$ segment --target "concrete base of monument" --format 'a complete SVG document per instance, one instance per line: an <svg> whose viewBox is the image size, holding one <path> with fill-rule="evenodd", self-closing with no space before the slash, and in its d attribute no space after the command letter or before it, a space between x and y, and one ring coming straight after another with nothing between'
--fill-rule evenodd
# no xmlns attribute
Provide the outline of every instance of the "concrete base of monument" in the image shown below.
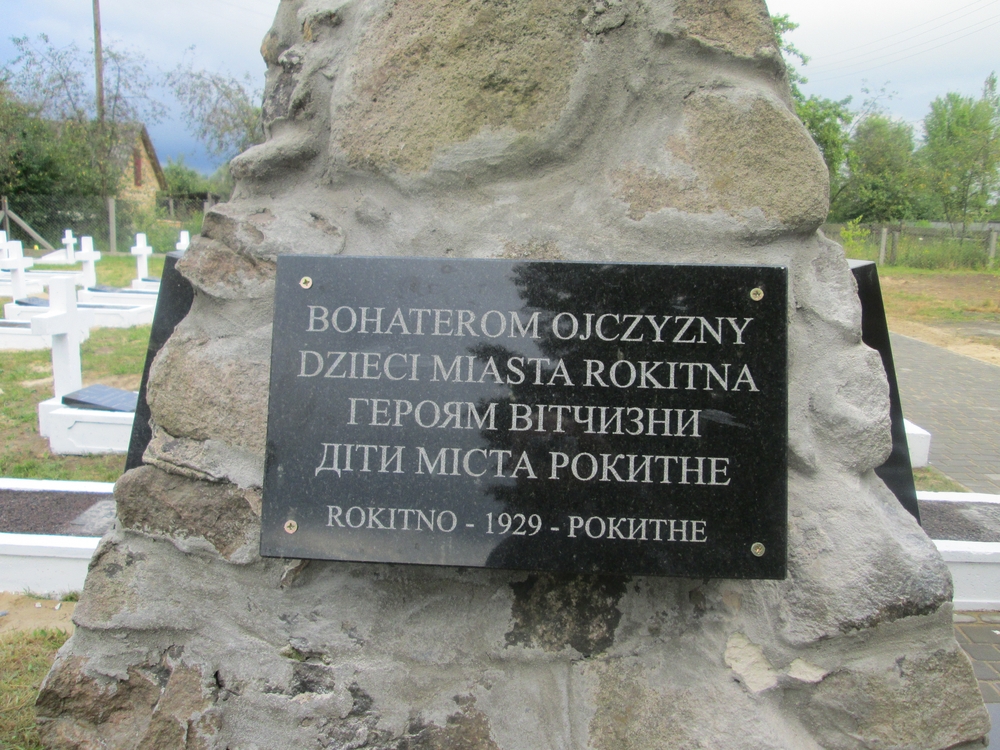
<svg viewBox="0 0 1000 750"><path fill-rule="evenodd" d="M143 279L133 279L131 282L131 287L133 290L158 292L160 287L160 280L152 278L145 278Z"/></svg>
<svg viewBox="0 0 1000 750"><path fill-rule="evenodd" d="M79 290L77 294L78 303L83 304L138 305L155 306L158 295L158 291L130 289L126 288L116 289L99 287L97 288L88 288Z"/></svg>
<svg viewBox="0 0 1000 750"><path fill-rule="evenodd" d="M82 588L89 560L99 540L95 537L0 533L0 590L21 591L27 589L41 593L63 592ZM954 606L956 610L975 611L1000 611L1000 543L947 540L933 540L948 566L954 582ZM57 489L64 487L78 492L85 483L107 493L112 485L93 483L39 482L32 480L0 480L0 485L7 487L10 482L21 482L11 487L34 489ZM920 492L921 499L939 501L960 500L1000 505L1000 496L965 493L934 493Z"/></svg>
<svg viewBox="0 0 1000 750"><path fill-rule="evenodd" d="M80 304L77 309L92 311L94 318L95 327L111 328L125 328L141 325L151 324L156 304L105 305L99 304ZM47 306L24 304L19 301L7 303L4 307L4 314L6 319L13 320L29 320L36 315L42 314L50 311Z"/></svg>
<svg viewBox="0 0 1000 750"><path fill-rule="evenodd" d="M29 277L26 281L25 289L25 293L29 295L35 295L44 293L45 284L42 279ZM0 272L0 297L14 297L13 286L9 273Z"/></svg>
<svg viewBox="0 0 1000 750"><path fill-rule="evenodd" d="M68 259L66 249L60 249L51 252L39 258L37 262L52 265L72 265L76 263L75 259Z"/></svg>
<svg viewBox="0 0 1000 750"><path fill-rule="evenodd" d="M0 533L0 591L20 592L29 591L39 594L58 594L82 590L90 561L100 540L96 537L83 537L4 533Z"/></svg>
<svg viewBox="0 0 1000 750"><path fill-rule="evenodd" d="M30 320L12 320L0 319L0 350L29 350L50 349L52 345L51 336L32 333ZM84 327L81 332L81 340L86 340L89 336L89 328Z"/></svg>
<svg viewBox="0 0 1000 750"><path fill-rule="evenodd" d="M135 413L66 407L59 398L52 398L40 403L38 408L39 418L39 434L49 440L50 449L53 453L63 455L86 455L116 453L127 453Z"/></svg>
<svg viewBox="0 0 1000 750"><path fill-rule="evenodd" d="M922 468L929 465L929 457L931 442L931 433L916 425L908 420L904 419L907 442L909 448L911 465L914 468Z"/></svg>
<svg viewBox="0 0 1000 750"><path fill-rule="evenodd" d="M15 321L1 320L0 325L0 350L35 350L51 348L51 336L32 333L30 321Z"/></svg>
<svg viewBox="0 0 1000 750"><path fill-rule="evenodd" d="M955 541L949 540L933 540L952 574L954 589L954 607L958 610L995 610L1000 608L1000 543Z"/></svg>

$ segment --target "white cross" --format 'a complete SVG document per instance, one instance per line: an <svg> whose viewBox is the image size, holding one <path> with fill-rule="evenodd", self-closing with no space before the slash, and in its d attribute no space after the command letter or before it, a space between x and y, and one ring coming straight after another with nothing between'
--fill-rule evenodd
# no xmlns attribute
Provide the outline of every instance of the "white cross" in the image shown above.
<svg viewBox="0 0 1000 750"><path fill-rule="evenodd" d="M5 231L0 230L0 260L4 260L8 257L7 252L7 236Z"/></svg>
<svg viewBox="0 0 1000 750"><path fill-rule="evenodd" d="M10 271L13 300L22 299L28 297L25 270L34 265L34 259L23 257L22 243L18 241L7 242L7 258L0 260L0 270Z"/></svg>
<svg viewBox="0 0 1000 750"><path fill-rule="evenodd" d="M92 312L77 309L74 278L69 275L52 276L49 282L49 311L31 317L31 329L34 334L48 335L52 336L52 359L55 397L59 398L82 387L82 378L80 354L80 344L83 338L83 328L89 321Z"/></svg>
<svg viewBox="0 0 1000 750"><path fill-rule="evenodd" d="M62 240L65 250L66 262L71 264L75 262L75 254L74 250L77 240L70 229L66 229Z"/></svg>
<svg viewBox="0 0 1000 750"><path fill-rule="evenodd" d="M88 236L81 237L81 250L76 255L77 260L82 261L83 279L84 288L91 288L97 286L95 262L101 260L101 253L94 250L93 242L93 238Z"/></svg>
<svg viewBox="0 0 1000 750"><path fill-rule="evenodd" d="M187 250L190 244L190 236L189 231L183 230L180 233L180 237L179 242L177 242L175 246L177 250L183 252Z"/></svg>
<svg viewBox="0 0 1000 750"><path fill-rule="evenodd" d="M143 232L136 234L136 245L131 248L131 253L137 258L137 280L142 281L148 277L148 256L153 253L153 248L146 244L146 236Z"/></svg>

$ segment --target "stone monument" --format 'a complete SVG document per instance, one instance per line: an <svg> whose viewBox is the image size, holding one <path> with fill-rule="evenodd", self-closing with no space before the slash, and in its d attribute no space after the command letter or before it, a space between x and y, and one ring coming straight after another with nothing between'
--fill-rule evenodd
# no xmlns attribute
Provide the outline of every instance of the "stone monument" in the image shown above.
<svg viewBox="0 0 1000 750"><path fill-rule="evenodd" d="M95 554L69 643L62 649L37 701L41 733L51 748L616 748L860 749L981 747L990 725L971 668L952 636L951 578L933 544L872 471L890 452L888 390L878 355L861 343L860 305L842 249L817 232L827 213L828 177L819 152L793 113L786 75L763 0L396 0L283 0L261 50L268 66L264 113L267 141L232 162L237 185L231 202L213 207L178 268L196 287L194 303L151 367L148 394L154 432L143 465L116 484L118 521ZM261 558L259 547L276 258L289 254L757 265L788 267L787 575L778 581L633 577Z"/></svg>

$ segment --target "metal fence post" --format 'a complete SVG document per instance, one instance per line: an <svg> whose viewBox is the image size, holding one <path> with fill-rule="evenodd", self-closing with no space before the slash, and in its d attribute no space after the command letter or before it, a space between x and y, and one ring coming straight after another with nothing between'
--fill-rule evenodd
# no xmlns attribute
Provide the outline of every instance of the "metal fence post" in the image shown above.
<svg viewBox="0 0 1000 750"><path fill-rule="evenodd" d="M109 251L112 255L117 252L116 247L116 199L112 196L108 196L107 202L109 229Z"/></svg>

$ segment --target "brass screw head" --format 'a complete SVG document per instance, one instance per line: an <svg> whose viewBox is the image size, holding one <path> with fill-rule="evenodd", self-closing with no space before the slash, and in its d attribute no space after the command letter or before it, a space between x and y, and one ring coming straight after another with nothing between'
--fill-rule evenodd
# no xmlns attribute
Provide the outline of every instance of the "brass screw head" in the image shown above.
<svg viewBox="0 0 1000 750"><path fill-rule="evenodd" d="M752 554L758 557L762 557L765 553L766 550L764 545L758 542L751 545L751 550Z"/></svg>
<svg viewBox="0 0 1000 750"><path fill-rule="evenodd" d="M755 301L760 301L764 296L764 291L758 287L751 290L750 295L751 299Z"/></svg>
<svg viewBox="0 0 1000 750"><path fill-rule="evenodd" d="M310 276L304 276L300 281L300 286L304 289L308 289L312 287L313 281Z"/></svg>
<svg viewBox="0 0 1000 750"><path fill-rule="evenodd" d="M297 530L298 526L297 522L293 520L288 520L284 525L284 530L289 534L294 534Z"/></svg>

